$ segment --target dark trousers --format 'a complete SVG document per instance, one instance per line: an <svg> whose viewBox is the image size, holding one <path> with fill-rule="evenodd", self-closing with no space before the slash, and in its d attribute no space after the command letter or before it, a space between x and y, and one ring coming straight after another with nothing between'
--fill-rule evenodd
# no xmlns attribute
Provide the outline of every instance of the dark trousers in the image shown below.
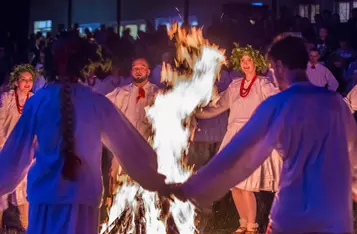
<svg viewBox="0 0 357 234"><path fill-rule="evenodd" d="M103 200L100 210L100 223L103 223L106 219L108 216L108 208L106 203L107 197L109 197L110 196L109 191L109 186L110 188L109 181L109 171L111 167L112 158L113 158L112 154L107 148L103 146L102 157L102 172L104 191L103 196L102 200Z"/></svg>

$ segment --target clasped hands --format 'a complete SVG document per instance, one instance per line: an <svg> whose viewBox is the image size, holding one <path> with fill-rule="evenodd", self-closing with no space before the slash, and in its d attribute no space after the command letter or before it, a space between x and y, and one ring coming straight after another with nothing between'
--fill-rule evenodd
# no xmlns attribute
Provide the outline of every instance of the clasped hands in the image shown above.
<svg viewBox="0 0 357 234"><path fill-rule="evenodd" d="M171 200L175 197L180 200L185 202L187 199L184 194L183 190L182 185L181 183L177 183L173 184L167 184L162 188L158 191L158 194L163 197L165 197Z"/></svg>

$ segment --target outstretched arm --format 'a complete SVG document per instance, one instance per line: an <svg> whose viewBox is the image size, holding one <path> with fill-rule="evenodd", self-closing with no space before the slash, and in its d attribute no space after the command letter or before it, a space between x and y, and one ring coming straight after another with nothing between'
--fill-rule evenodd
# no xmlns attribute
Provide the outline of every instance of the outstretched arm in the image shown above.
<svg viewBox="0 0 357 234"><path fill-rule="evenodd" d="M226 147L203 168L195 175L190 178L182 187L185 198L202 207L210 206L212 202L225 194L229 189L249 176L260 166L271 153L275 144L279 130L279 125L275 124L276 115L274 107L265 101L258 109L248 122L237 134Z"/></svg>
<svg viewBox="0 0 357 234"><path fill-rule="evenodd" d="M33 158L32 146L34 141L35 130L36 124L36 106L32 101L34 100L30 99L26 102L23 113L21 117L15 127L6 141L0 153L0 196L6 194L10 193L15 190L19 183L24 179L27 174L28 170Z"/></svg>
<svg viewBox="0 0 357 234"><path fill-rule="evenodd" d="M157 157L155 152L147 142L118 109L107 99L103 98L100 103L101 107L100 119L102 124L102 138L104 143L114 154L119 163L127 174L144 188L148 190L155 191L161 190L165 185L165 177L157 172Z"/></svg>
<svg viewBox="0 0 357 234"><path fill-rule="evenodd" d="M228 89L221 93L220 96L219 100L217 102L214 106L208 106L202 109L204 110L200 111L199 111L195 113L195 117L199 119L207 119L215 117L221 114L226 111L230 108L229 93L230 88L228 88Z"/></svg>

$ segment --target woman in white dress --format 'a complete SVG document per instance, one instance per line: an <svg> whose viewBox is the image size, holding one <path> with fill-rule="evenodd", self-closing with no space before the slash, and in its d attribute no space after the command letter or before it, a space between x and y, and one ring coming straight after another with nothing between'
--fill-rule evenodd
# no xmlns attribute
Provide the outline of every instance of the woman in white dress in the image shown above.
<svg viewBox="0 0 357 234"><path fill-rule="evenodd" d="M7 140L0 154L0 196L13 191L26 175L28 170L27 183L27 198L29 202L29 219L28 234L98 234L98 213L102 198L103 188L101 166L102 142L114 153L124 170L145 189L152 191L162 190L165 186L165 177L157 173L156 155L153 150L122 114L107 98L78 83L79 71L84 67L88 60L84 55L82 41L69 37L63 47L55 50L55 59L57 67L57 72L60 82L46 85L27 101L20 119ZM32 160L31 151L34 137L39 141L35 153L36 161L30 166Z"/></svg>
<svg viewBox="0 0 357 234"><path fill-rule="evenodd" d="M249 119L260 104L262 102L270 96L280 92L270 79L257 75L266 64L262 55L250 46L244 48L237 46L232 52L231 61L234 67L244 74L244 78L233 80L227 90L220 94L220 98L216 105L204 108L203 111L196 114L196 118L211 118L216 116L230 109L227 131L221 145L220 150L224 148L229 143L232 138L244 125ZM262 190L267 191L276 191L278 186L281 163L280 157L274 153L271 157L248 178L232 189L232 195L238 212L240 217L240 227L233 233L258 234L258 225L256 222L256 199L254 193Z"/></svg>
<svg viewBox="0 0 357 234"><path fill-rule="evenodd" d="M31 64L25 64L16 67L10 76L9 85L11 89L10 91L2 93L0 103L0 148L3 148L6 140L9 136L22 114L23 107L26 102L33 94L31 91L34 81L36 78L36 70ZM0 224L1 222L2 211L7 207L7 201L9 200L11 204L18 207L20 215L20 220L23 228L27 230L28 222L28 203L26 199L26 179L24 179L16 189L15 191L8 195L2 197L0 212Z"/></svg>

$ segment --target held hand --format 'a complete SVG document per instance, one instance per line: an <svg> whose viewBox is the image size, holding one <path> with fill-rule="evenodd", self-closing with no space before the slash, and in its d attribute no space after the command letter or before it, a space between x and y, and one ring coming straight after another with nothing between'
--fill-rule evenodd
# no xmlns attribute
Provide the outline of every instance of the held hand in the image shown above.
<svg viewBox="0 0 357 234"><path fill-rule="evenodd" d="M181 185L182 184L169 184L162 189L163 190L158 191L159 195L162 196L169 198L171 200L173 200L173 196L174 196L178 199L182 201L186 201L186 199L183 192Z"/></svg>

